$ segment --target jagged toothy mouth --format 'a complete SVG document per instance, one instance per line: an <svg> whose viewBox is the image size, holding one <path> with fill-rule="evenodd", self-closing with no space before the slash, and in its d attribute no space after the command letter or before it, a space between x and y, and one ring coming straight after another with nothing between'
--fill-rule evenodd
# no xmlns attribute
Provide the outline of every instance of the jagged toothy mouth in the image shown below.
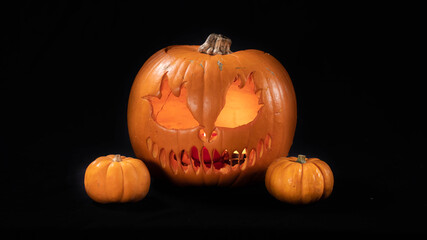
<svg viewBox="0 0 427 240"><path fill-rule="evenodd" d="M221 173L225 174L234 171L243 171L247 168L255 165L256 161L262 157L264 152L271 149L271 137L267 134L265 138L259 140L257 146L250 148L244 148L240 151L236 149L230 151L227 149L220 151L216 149L209 149L204 146L199 150L196 146L192 146L189 151L184 149L177 153L172 150L168 150L160 147L149 137L147 140L147 146L154 159L160 161L160 164L163 169L170 168L175 173L181 170L185 173L192 172L194 171L197 174L201 172L210 173Z"/></svg>
<svg viewBox="0 0 427 240"><path fill-rule="evenodd" d="M221 155L215 148L213 151L212 158L207 148L204 146L200 152L200 154L197 148L193 146L191 150L190 158L186 157L185 151L182 152L181 163L184 167L192 164L194 167L196 169L200 167L203 161L203 166L205 170L207 170L213 167L214 169L219 170L225 167L228 165L232 167L236 165L243 165L248 158L247 151L245 147L240 153L236 150L231 153L227 152L229 151L225 149ZM251 160L257 160L252 157Z"/></svg>

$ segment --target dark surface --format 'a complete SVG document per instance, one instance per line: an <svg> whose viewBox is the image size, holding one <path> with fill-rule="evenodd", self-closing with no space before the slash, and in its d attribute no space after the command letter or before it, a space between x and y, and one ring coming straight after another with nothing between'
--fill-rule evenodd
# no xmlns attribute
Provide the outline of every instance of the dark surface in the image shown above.
<svg viewBox="0 0 427 240"><path fill-rule="evenodd" d="M422 95L403 66L412 59L396 56L413 47L400 41L399 36L409 37L410 30L394 13L405 6L375 5L359 1L331 2L276 1L234 2L208 10L214 5L191 2L136 4L128 2L96 1L42 4L37 1L26 1L19 6L19 25L6 27L2 75L7 75L1 80L2 127L1 207L2 218L7 220L1 227L19 232L23 229L31 233L56 228L66 228L70 234L85 229L131 229L164 234L198 234L205 237L213 233L229 236L274 234L331 231L397 233L425 232L427 202L424 198L426 165L422 155L425 141L420 114L426 110L419 105ZM293 80L298 102L298 124L290 155L304 154L322 159L331 166L335 177L334 191L329 199L308 206L293 206L279 202L269 195L262 182L240 188L182 188L154 179L148 196L139 203L101 205L90 200L84 191L83 178L86 166L98 156L115 153L134 157L127 134L126 117L127 99L133 79L145 60L161 48L176 44L202 44L210 32L222 33L233 40L232 51L254 48L269 52L283 64Z"/></svg>

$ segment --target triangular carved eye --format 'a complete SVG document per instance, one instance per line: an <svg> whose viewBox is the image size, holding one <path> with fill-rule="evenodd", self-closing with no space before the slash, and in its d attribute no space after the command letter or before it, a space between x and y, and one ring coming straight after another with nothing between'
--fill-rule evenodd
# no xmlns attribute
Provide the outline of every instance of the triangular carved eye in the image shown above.
<svg viewBox="0 0 427 240"><path fill-rule="evenodd" d="M149 99L151 103L153 111L152 114L153 119L160 125L166 128L171 129L186 129L193 128L200 125L194 118L187 106L187 89L181 85L179 96L175 96L169 86L168 82L168 78L165 76L162 81L161 86L161 98L154 97L150 97Z"/></svg>
<svg viewBox="0 0 427 240"><path fill-rule="evenodd" d="M231 85L227 92L225 105L218 117L215 123L215 126L220 127L224 127L233 128L247 124L253 121L256 117L260 108L263 106L259 101L259 96L255 92L255 85L253 81L251 75L246 82L242 89L238 80L234 81Z"/></svg>

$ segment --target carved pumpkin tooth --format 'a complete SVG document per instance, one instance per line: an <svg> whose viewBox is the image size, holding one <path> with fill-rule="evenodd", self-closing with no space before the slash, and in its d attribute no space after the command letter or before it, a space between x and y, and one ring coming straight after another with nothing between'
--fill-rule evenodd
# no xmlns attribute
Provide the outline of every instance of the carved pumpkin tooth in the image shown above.
<svg viewBox="0 0 427 240"><path fill-rule="evenodd" d="M219 153L216 149L214 149L212 154L213 156L213 160L215 161L220 159L221 157Z"/></svg>
<svg viewBox="0 0 427 240"><path fill-rule="evenodd" d="M261 158L264 152L264 141L262 138L258 143L257 147L257 151L256 152L258 153L258 157Z"/></svg>
<svg viewBox="0 0 427 240"><path fill-rule="evenodd" d="M239 159L238 164L241 170L244 170L246 168L246 164L245 164L247 161L246 162L247 158L247 152L246 148L244 148L241 153L239 157Z"/></svg>
<svg viewBox="0 0 427 240"><path fill-rule="evenodd" d="M236 150L234 150L231 156L231 158L232 160L239 159L240 155L238 151Z"/></svg>
<svg viewBox="0 0 427 240"><path fill-rule="evenodd" d="M240 157L241 157L242 160L246 159L247 155L247 151L245 147L242 152Z"/></svg>
<svg viewBox="0 0 427 240"><path fill-rule="evenodd" d="M213 152L213 166L215 170L218 170L225 166L223 158L220 155L216 149L214 149Z"/></svg>
<svg viewBox="0 0 427 240"><path fill-rule="evenodd" d="M146 141L148 150L150 151L148 152L152 152L152 145L153 143L151 138L149 136Z"/></svg>
<svg viewBox="0 0 427 240"><path fill-rule="evenodd" d="M224 150L224 151L221 156L222 160L223 160L224 164L230 165L230 158L229 154L227 150Z"/></svg>
<svg viewBox="0 0 427 240"><path fill-rule="evenodd" d="M187 166L190 165L190 160L186 151L184 150L182 150L181 155L181 163L183 166Z"/></svg>
<svg viewBox="0 0 427 240"><path fill-rule="evenodd" d="M234 171L238 169L239 169L239 161L238 160L235 160L231 161L231 169Z"/></svg>
<svg viewBox="0 0 427 240"><path fill-rule="evenodd" d="M185 173L186 171L187 173L189 166L190 164L191 166L191 161L189 157L188 156L187 152L184 150L182 150L181 153L181 166Z"/></svg>
<svg viewBox="0 0 427 240"><path fill-rule="evenodd" d="M267 134L264 141L266 150L270 150L271 148L271 144L272 144L270 135L268 134Z"/></svg>
<svg viewBox="0 0 427 240"><path fill-rule="evenodd" d="M194 172L199 173L200 163L199 153L196 147L194 146L193 146L190 151L190 157L191 161L194 171Z"/></svg>
<svg viewBox="0 0 427 240"><path fill-rule="evenodd" d="M248 165L250 166L254 166L254 165L256 161L257 155L257 151L254 149L252 149L249 155L249 160Z"/></svg>
<svg viewBox="0 0 427 240"><path fill-rule="evenodd" d="M199 157L199 152L197 148L198 147L193 146L191 149L191 157L196 160L197 160L201 159Z"/></svg>
<svg viewBox="0 0 427 240"><path fill-rule="evenodd" d="M230 162L231 164L232 170L234 170L238 169L239 165L240 154L239 153L237 150L234 150L231 156Z"/></svg>
<svg viewBox="0 0 427 240"><path fill-rule="evenodd" d="M247 165L247 162L249 161L243 160L239 162L239 166L242 171L246 169Z"/></svg>
<svg viewBox="0 0 427 240"><path fill-rule="evenodd" d="M178 166L179 164L177 160L176 155L173 151L172 149L169 155L169 158L170 166L173 172L176 174L178 170Z"/></svg>
<svg viewBox="0 0 427 240"><path fill-rule="evenodd" d="M203 147L201 153L202 151L201 157L202 155L202 161L201 161L203 165L205 171L209 171L207 170L211 169L212 165L212 159L209 152L206 147Z"/></svg>
<svg viewBox="0 0 427 240"><path fill-rule="evenodd" d="M231 170L231 166L229 164L225 164L220 170L219 168L219 172L223 174L228 174Z"/></svg>
<svg viewBox="0 0 427 240"><path fill-rule="evenodd" d="M154 142L152 149L153 147L152 151L152 155L154 159L155 158L156 159L158 157L159 149L157 144L155 143Z"/></svg>
<svg viewBox="0 0 427 240"><path fill-rule="evenodd" d="M163 147L160 151L159 157L160 159L160 161L162 168L165 168L167 164L166 154L164 149Z"/></svg>

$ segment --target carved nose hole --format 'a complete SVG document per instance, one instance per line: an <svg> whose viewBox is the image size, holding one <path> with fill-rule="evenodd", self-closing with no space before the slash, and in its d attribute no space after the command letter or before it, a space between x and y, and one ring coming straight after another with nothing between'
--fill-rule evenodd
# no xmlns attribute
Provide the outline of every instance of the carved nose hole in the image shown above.
<svg viewBox="0 0 427 240"><path fill-rule="evenodd" d="M216 130L214 130L211 135L209 139L209 142L211 142L215 140L217 138L218 134Z"/></svg>
<svg viewBox="0 0 427 240"><path fill-rule="evenodd" d="M216 130L212 131L211 137L210 135L208 139L207 133L203 130L205 129L200 129L198 135L200 139L204 142L211 142L215 140L218 136L218 132Z"/></svg>
<svg viewBox="0 0 427 240"><path fill-rule="evenodd" d="M207 142L207 136L206 132L202 129L200 129L199 132L199 137L203 142Z"/></svg>

